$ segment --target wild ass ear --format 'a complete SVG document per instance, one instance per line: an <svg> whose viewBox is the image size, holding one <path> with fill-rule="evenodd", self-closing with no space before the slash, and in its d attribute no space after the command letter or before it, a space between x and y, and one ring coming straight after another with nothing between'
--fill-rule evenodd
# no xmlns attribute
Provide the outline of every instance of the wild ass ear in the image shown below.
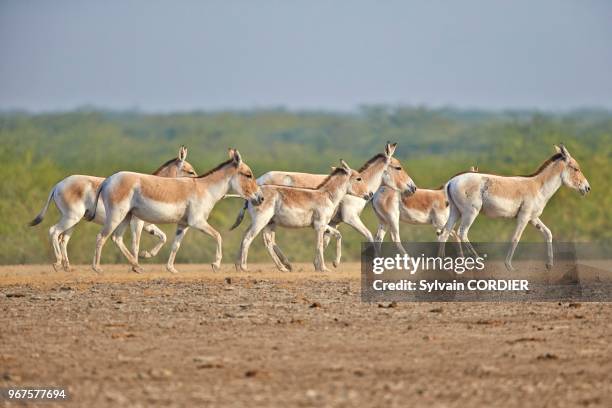
<svg viewBox="0 0 612 408"><path fill-rule="evenodd" d="M237 149L232 148L228 148L228 154L229 158L233 158L234 156L235 150Z"/></svg>
<svg viewBox="0 0 612 408"><path fill-rule="evenodd" d="M338 168L335 166L331 166L332 173L333 172Z"/></svg>
<svg viewBox="0 0 612 408"><path fill-rule="evenodd" d="M340 162L343 169L349 174L351 174L351 169L347 163L342 159L340 159Z"/></svg>
<svg viewBox="0 0 612 408"><path fill-rule="evenodd" d="M560 145L561 151L561 152L566 159L567 160L571 158L571 156L569 152L566 147L562 144Z"/></svg>
<svg viewBox="0 0 612 408"><path fill-rule="evenodd" d="M186 160L187 154L187 148L183 145L182 145L179 150L178 156L179 160L183 162Z"/></svg>
<svg viewBox="0 0 612 408"><path fill-rule="evenodd" d="M385 147L385 155L389 158L393 155L396 149L397 145L397 143L390 144L392 143L388 142L387 143Z"/></svg>
<svg viewBox="0 0 612 408"><path fill-rule="evenodd" d="M470 171L473 172L478 172L479 170L478 166L471 166Z"/></svg>
<svg viewBox="0 0 612 408"><path fill-rule="evenodd" d="M233 154L232 158L234 163L237 165L239 165L242 161L241 156L238 150L236 149L230 149L233 150Z"/></svg>
<svg viewBox="0 0 612 408"><path fill-rule="evenodd" d="M557 145L554 146L557 153L561 154L566 161L571 157L568 151L564 145L562 144L561 143L558 147Z"/></svg>

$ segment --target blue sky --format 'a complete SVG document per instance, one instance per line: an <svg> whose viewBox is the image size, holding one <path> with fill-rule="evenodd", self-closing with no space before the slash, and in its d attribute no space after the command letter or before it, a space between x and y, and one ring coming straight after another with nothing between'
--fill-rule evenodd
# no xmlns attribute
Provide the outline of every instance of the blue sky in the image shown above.
<svg viewBox="0 0 612 408"><path fill-rule="evenodd" d="M0 1L0 109L25 109L35 111L65 110L87 105L113 109L139 109L145 111L213 110L276 107L307 109L351 110L362 104L403 104L493 109L524 108L559 110L586 107L612 108L612 2L591 0L493 1L231 1Z"/></svg>

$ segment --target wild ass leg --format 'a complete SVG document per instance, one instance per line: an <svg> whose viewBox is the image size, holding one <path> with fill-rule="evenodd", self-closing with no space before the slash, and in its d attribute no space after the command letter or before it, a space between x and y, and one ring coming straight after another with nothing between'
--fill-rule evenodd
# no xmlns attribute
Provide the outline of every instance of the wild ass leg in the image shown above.
<svg viewBox="0 0 612 408"><path fill-rule="evenodd" d="M157 254L166 242L167 238L165 233L159 228L156 225L152 224L145 223L144 227L144 231L158 238L159 242L150 250L145 250L141 251L140 255L144 258L148 258L156 256Z"/></svg>
<svg viewBox="0 0 612 408"><path fill-rule="evenodd" d="M132 236L132 252L131 250L132 255L136 260L138 264L139 248L142 232L144 225L144 221L141 220L135 217L131 217L130 225Z"/></svg>
<svg viewBox="0 0 612 408"><path fill-rule="evenodd" d="M535 218L530 221L532 225L533 225L539 230L540 230L547 244L547 261L546 265L547 269L551 269L553 265L553 257L552 238L552 234L550 230L539 218Z"/></svg>
<svg viewBox="0 0 612 408"><path fill-rule="evenodd" d="M329 231L326 230L326 231L324 235L324 249L326 249L329 245L331 238L333 234ZM339 224L343 221L339 217L337 220L335 216L330 222L328 225L335 229L337 229Z"/></svg>
<svg viewBox="0 0 612 408"><path fill-rule="evenodd" d="M442 234L444 229L445 223L440 217L436 216L433 221L432 223L436 229L436 233L439 237ZM459 255L462 259L464 256L463 250L461 244L461 240L459 236L455 230L454 231L454 227L450 232L449 235L453 237L457 243L459 251Z"/></svg>
<svg viewBox="0 0 612 408"><path fill-rule="evenodd" d="M269 237L273 250L275 254L283 265L290 271L292 271L292 266L289 260L286 255L282 252L281 248L276 244L275 237L275 224L269 223L266 228L269 228Z"/></svg>
<svg viewBox="0 0 612 408"><path fill-rule="evenodd" d="M56 260L52 265L55 271L58 271L62 266L62 257L60 244L59 239L61 232L57 229L58 223L49 228L49 238L51 242L54 253Z"/></svg>
<svg viewBox="0 0 612 408"><path fill-rule="evenodd" d="M262 231L262 235L265 246L270 256L277 267L280 271L285 272L289 272L289 270L282 261L277 254L275 250L275 236L273 228L268 224Z"/></svg>
<svg viewBox="0 0 612 408"><path fill-rule="evenodd" d="M214 261L211 265L214 272L219 272L222 258L222 238L219 232L217 231L205 221L200 221L191 225L191 226L206 234L210 236L216 240L216 252Z"/></svg>
<svg viewBox="0 0 612 408"><path fill-rule="evenodd" d="M399 230L399 214L397 218L393 217L387 227L391 237L391 239L395 244L398 252L402 255L407 255L406 251L401 243L401 238Z"/></svg>
<svg viewBox="0 0 612 408"><path fill-rule="evenodd" d="M374 239L378 243L382 243L387 232L387 225L381 222L378 226L377 231L377 232Z"/></svg>
<svg viewBox="0 0 612 408"><path fill-rule="evenodd" d="M328 225L327 229L326 230L326 234L330 234L334 236L336 239L336 256L334 261L333 262L333 266L337 268L340 263L342 251L342 236L339 230Z"/></svg>
<svg viewBox="0 0 612 408"><path fill-rule="evenodd" d="M367 242L371 243L375 242L372 234L367 227L363 223L359 216L354 215L343 221L350 225L355 229L362 235L364 236Z"/></svg>
<svg viewBox="0 0 612 408"><path fill-rule="evenodd" d="M324 260L324 236L328 226L324 225L315 225L316 237L316 253L314 263L315 271L327 272L330 271L326 268Z"/></svg>
<svg viewBox="0 0 612 408"><path fill-rule="evenodd" d="M257 213L253 212L252 214L252 223L245 233L242 240L240 250L236 264L236 270L248 271L247 262L249 248L253 240L257 235L269 222L272 216L267 214ZM270 213L273 215L273 212Z"/></svg>
<svg viewBox="0 0 612 408"><path fill-rule="evenodd" d="M132 216L128 214L128 215L117 227L112 234L111 238L120 250L131 265L131 269L133 272L140 273L142 272L142 268L138 265L138 261L128 249L125 245L123 238L124 233L131 221Z"/></svg>
<svg viewBox="0 0 612 408"><path fill-rule="evenodd" d="M438 241L440 244L438 254L439 257L444 257L445 253L445 245L451 232L454 232L455 225L460 218L461 220L461 214L457 208L453 203L450 203L449 217L442 231L438 237ZM458 239L460 248L461 248L461 239L458 234L455 233Z"/></svg>
<svg viewBox="0 0 612 408"><path fill-rule="evenodd" d="M459 251L459 256L463 258L464 256L461 239L457 232L454 230L452 230L450 234L455 240L457 243Z"/></svg>
<svg viewBox="0 0 612 408"><path fill-rule="evenodd" d="M68 256L67 251L67 246L72 234L74 230L74 226L63 232L60 243L62 256L62 264L65 271L68 272L73 271L70 265Z"/></svg>
<svg viewBox="0 0 612 408"><path fill-rule="evenodd" d="M462 214L462 217L458 235L461 242L464 242L468 250L474 254L475 258L479 256L471 244L468 238L468 233L471 226L479 213L479 209L472 207L469 210Z"/></svg>
<svg viewBox="0 0 612 408"><path fill-rule="evenodd" d="M379 245L374 244L376 242L372 234L369 230L363 223L358 215L354 214L346 219L345 222L350 225L362 235L363 235L365 239L368 243L373 244L377 257L379 254Z"/></svg>
<svg viewBox="0 0 612 408"><path fill-rule="evenodd" d="M127 218L127 215L122 217L116 216L113 217L112 214L107 213L107 217L102 230L98 234L96 238L96 247L92 267L94 271L99 273L104 272L100 266L100 261L103 248L106 242L111 234L117 227L121 223Z"/></svg>
<svg viewBox="0 0 612 408"><path fill-rule="evenodd" d="M177 228L174 240L173 239L171 251L166 267L167 270L172 273L178 273L174 266L175 257L178 250L180 248L181 242L189 228L188 226L184 225L178 225Z"/></svg>
<svg viewBox="0 0 612 408"><path fill-rule="evenodd" d="M62 240L62 236L65 232L73 227L80 221L81 217L68 215L62 217L58 223L52 226L49 230L49 234L53 247L56 258L56 263L52 265L56 271L64 265L64 261L61 242Z"/></svg>
<svg viewBox="0 0 612 408"><path fill-rule="evenodd" d="M459 238L461 242L465 242L465 245L470 252L478 259L478 254L472 245L467 235L474 221L478 215L479 210L473 209L469 213L465 214L461 217L461 224L459 227ZM462 255L464 250L461 250ZM458 245L461 247L461 244Z"/></svg>
<svg viewBox="0 0 612 408"><path fill-rule="evenodd" d="M336 239L336 257L333 263L334 267L336 267L339 265L342 251L341 244L341 238L342 238L341 234L337 228L340 222L335 222L335 220L332 220L325 231L323 239L323 249L325 250L328 246L333 235Z"/></svg>
<svg viewBox="0 0 612 408"><path fill-rule="evenodd" d="M505 263L506 268L510 271L513 271L514 269L511 263L516 248L524 230L529 220L525 217L518 216L517 220L517 224L514 233L512 237L511 246L506 258Z"/></svg>

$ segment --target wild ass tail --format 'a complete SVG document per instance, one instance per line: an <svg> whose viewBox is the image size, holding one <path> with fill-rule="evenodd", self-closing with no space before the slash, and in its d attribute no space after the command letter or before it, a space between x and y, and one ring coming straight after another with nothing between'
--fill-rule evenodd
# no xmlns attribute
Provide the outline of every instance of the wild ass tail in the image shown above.
<svg viewBox="0 0 612 408"><path fill-rule="evenodd" d="M54 186L51 190L44 206L38 215L27 225L32 226L33 226L37 225L42 222L47 211L51 200L54 194L56 186Z"/></svg>
<svg viewBox="0 0 612 408"><path fill-rule="evenodd" d="M94 201L93 204L93 209L86 209L84 216L84 219L91 222L95 218L99 197L108 179L108 178L101 183L96 192L96 196Z"/></svg>
<svg viewBox="0 0 612 408"><path fill-rule="evenodd" d="M245 200L244 206L243 207L240 211L234 223L230 228L230 230L232 230L239 226L241 223L245 215L245 213L248 207L248 200Z"/></svg>

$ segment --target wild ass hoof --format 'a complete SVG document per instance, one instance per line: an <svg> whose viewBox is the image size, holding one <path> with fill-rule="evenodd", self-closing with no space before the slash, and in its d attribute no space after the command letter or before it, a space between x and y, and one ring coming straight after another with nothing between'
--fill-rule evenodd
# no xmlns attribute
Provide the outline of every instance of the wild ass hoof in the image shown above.
<svg viewBox="0 0 612 408"><path fill-rule="evenodd" d="M211 264L213 271L214 272L219 272L220 270L220 264L211 263L213 264Z"/></svg>
<svg viewBox="0 0 612 408"><path fill-rule="evenodd" d="M281 260L282 266L277 266L279 270L283 271L284 272L289 272L293 270L292 267L292 265L288 262Z"/></svg>
<svg viewBox="0 0 612 408"><path fill-rule="evenodd" d="M131 267L131 271L139 274L143 273L144 269L138 265L134 265Z"/></svg>
<svg viewBox="0 0 612 408"><path fill-rule="evenodd" d="M506 269L511 272L513 272L515 270L511 263L506 261L505 264Z"/></svg>
<svg viewBox="0 0 612 408"><path fill-rule="evenodd" d="M142 250L140 253L140 257L145 258L150 258L154 256L147 250Z"/></svg>
<svg viewBox="0 0 612 408"><path fill-rule="evenodd" d="M178 272L174 266L168 265L167 264L166 268L168 272L175 274L179 273Z"/></svg>
<svg viewBox="0 0 612 408"><path fill-rule="evenodd" d="M74 271L74 267L73 269L69 264L65 264L64 266L63 264L63 270L66 272L72 272Z"/></svg>
<svg viewBox="0 0 612 408"><path fill-rule="evenodd" d="M553 266L553 263L546 263L546 268L547 270L551 270Z"/></svg>
<svg viewBox="0 0 612 408"><path fill-rule="evenodd" d="M335 269L336 268L339 266L340 262L340 260L336 260L332 263Z"/></svg>
<svg viewBox="0 0 612 408"><path fill-rule="evenodd" d="M59 262L55 263L53 263L52 266L55 272L59 272L62 268L62 264Z"/></svg>
<svg viewBox="0 0 612 408"><path fill-rule="evenodd" d="M92 266L93 271L99 274L102 274L103 273L103 269L99 266L93 265Z"/></svg>

